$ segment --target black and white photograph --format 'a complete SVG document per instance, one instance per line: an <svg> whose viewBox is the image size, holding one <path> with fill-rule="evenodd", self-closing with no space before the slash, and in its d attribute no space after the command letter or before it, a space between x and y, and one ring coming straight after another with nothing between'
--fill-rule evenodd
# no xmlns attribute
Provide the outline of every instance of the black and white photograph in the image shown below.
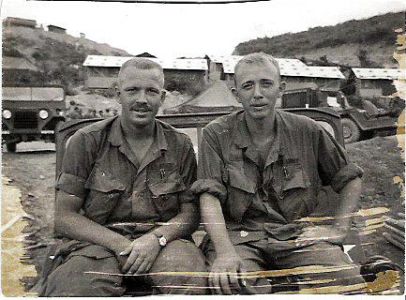
<svg viewBox="0 0 406 300"><path fill-rule="evenodd" d="M379 294L402 300L405 294L405 188L406 2L399 0L145 0L100 1L1 0L0 8L2 34L1 65L2 150L1 155L1 292L3 297L148 297L165 295L219 297L230 295L282 295L293 298L305 295L345 296L368 298Z"/></svg>

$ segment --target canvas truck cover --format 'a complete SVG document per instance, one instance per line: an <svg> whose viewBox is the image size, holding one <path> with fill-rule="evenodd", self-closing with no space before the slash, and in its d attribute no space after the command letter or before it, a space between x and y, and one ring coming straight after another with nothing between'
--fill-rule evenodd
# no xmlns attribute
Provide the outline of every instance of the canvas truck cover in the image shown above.
<svg viewBox="0 0 406 300"><path fill-rule="evenodd" d="M3 87L2 92L2 99L8 101L64 101L64 92L63 88L59 87Z"/></svg>

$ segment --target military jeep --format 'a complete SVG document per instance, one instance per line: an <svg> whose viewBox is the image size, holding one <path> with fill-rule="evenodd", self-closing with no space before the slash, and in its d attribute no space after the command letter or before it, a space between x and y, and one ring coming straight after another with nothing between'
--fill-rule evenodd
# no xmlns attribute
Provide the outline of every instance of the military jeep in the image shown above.
<svg viewBox="0 0 406 300"><path fill-rule="evenodd" d="M55 142L55 129L61 125L65 120L64 114L66 109L65 100L65 93L62 87L2 87L2 144L6 144L6 147L9 152L15 152L17 143L41 140L48 142Z"/></svg>
<svg viewBox="0 0 406 300"><path fill-rule="evenodd" d="M392 112L376 108L371 102L364 100L364 109L360 109L350 105L345 96L341 91L337 91L307 88L286 91L282 96L281 108L320 108L329 111L334 111L340 115L342 124L345 143L349 143L373 137L374 135L391 134L395 134L398 127L396 120L393 116Z"/></svg>

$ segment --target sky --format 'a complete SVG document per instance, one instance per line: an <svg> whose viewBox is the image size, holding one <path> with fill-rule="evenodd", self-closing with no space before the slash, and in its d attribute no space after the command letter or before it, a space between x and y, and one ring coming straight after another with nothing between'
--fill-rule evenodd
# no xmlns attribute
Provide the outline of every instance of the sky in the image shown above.
<svg viewBox="0 0 406 300"><path fill-rule="evenodd" d="M34 19L40 24L46 25L51 24L66 28L69 35L78 36L82 32L90 39L100 43L106 43L135 55L146 51L159 57L171 58L183 56L191 57L204 56L205 54L230 55L238 43L259 37L269 37L289 32L305 31L312 27L333 25L353 19L362 19L390 12L406 11L406 1L400 0L274 0L266 2L214 5L187 5L119 3L102 3L82 1L47 1L1 0L1 19L9 16Z"/></svg>

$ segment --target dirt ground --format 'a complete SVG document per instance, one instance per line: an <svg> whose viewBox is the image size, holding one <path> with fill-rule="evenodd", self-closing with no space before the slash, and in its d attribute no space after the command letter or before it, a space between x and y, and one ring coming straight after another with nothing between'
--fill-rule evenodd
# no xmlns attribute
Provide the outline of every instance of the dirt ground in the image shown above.
<svg viewBox="0 0 406 300"><path fill-rule="evenodd" d="M3 153L2 159L3 175L11 180L10 184L18 188L21 192L22 205L27 214L31 216L29 220L29 226L24 230L28 235L26 239L26 245L30 248L27 252L30 258L27 262L34 265L39 274L46 255L46 247L52 239L53 225L54 195L55 165L55 154L53 145L40 143L18 144L17 153ZM396 137L378 138L348 145L347 149L351 159L361 166L364 170L364 182L360 208L385 207L389 209L389 213L404 211L402 190L404 182L404 161ZM370 245L365 249L368 255L380 254L388 257L404 267L404 253L387 242L382 235L381 227L377 232L365 236L363 242ZM24 280L27 291L35 284L37 278L29 277Z"/></svg>
<svg viewBox="0 0 406 300"><path fill-rule="evenodd" d="M347 151L352 161L358 165L364 170L363 181L363 185L360 203L361 208L384 207L388 208L389 212L384 216L399 217L399 213L405 213L404 176L405 167L404 160L404 135L399 136L379 137L361 142L350 144L346 146ZM386 229L382 227L376 230L376 233L365 236L362 242L365 243L364 250L367 257L374 255L381 255L387 257L404 268L405 253L398 248L389 243L382 234Z"/></svg>

